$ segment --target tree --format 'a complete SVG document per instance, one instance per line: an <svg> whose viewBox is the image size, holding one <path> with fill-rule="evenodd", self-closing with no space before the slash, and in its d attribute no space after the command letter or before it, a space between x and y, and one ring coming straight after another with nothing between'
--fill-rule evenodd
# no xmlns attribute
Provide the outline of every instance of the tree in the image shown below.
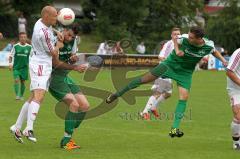
<svg viewBox="0 0 240 159"><path fill-rule="evenodd" d="M155 48L156 44L163 40L169 39L169 35L172 27L177 26L181 27L188 23L192 20L195 13L195 9L203 7L203 1L201 0L191 1L193 0L167 0L169 1L161 0L117 0L119 1L111 0L83 0L82 3L84 10L88 12L95 12L97 20L94 23L96 30L100 35L103 39L110 39L117 40L128 37L136 41L145 41L149 52L151 52Z"/></svg>
<svg viewBox="0 0 240 159"><path fill-rule="evenodd" d="M139 35L146 40L146 45L148 45L151 52L153 50L157 43L158 43L163 40L169 39L171 30L174 27L183 27L188 26L191 21L193 21L193 16L194 18L196 8L202 8L202 4L201 1L181 0L182 1L176 0L171 0L167 1L163 0L149 0L148 8L149 12L148 16L145 19L140 26L136 26L135 33Z"/></svg>
<svg viewBox="0 0 240 159"><path fill-rule="evenodd" d="M230 1L225 1L225 8L220 12L218 16L214 17L211 17L208 22L207 31L210 38L216 42L214 43L221 45L231 53L238 48L239 48L240 44L239 38L240 36L240 10L238 5L239 1L237 0L228 0Z"/></svg>
<svg viewBox="0 0 240 159"><path fill-rule="evenodd" d="M147 0L117 0L119 1L111 0L86 0L81 2L84 8L85 13L88 15L89 12L95 12L97 16L96 15L97 19L95 22L96 28L97 33L104 39L107 39L118 40L122 38L130 37L131 33L130 28L131 28L138 22L144 19L145 17Z"/></svg>

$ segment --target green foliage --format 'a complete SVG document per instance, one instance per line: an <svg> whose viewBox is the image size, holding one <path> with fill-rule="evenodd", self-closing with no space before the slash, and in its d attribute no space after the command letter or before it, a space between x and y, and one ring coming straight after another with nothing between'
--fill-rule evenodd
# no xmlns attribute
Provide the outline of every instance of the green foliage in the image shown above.
<svg viewBox="0 0 240 159"><path fill-rule="evenodd" d="M209 20L207 30L209 37L217 43L221 45L231 53L238 48L239 48L240 44L239 38L240 36L240 11L238 5L237 7L238 0L231 0L227 2L229 5L225 7L221 13L216 17L211 17Z"/></svg>
<svg viewBox="0 0 240 159"><path fill-rule="evenodd" d="M0 22L4 22L5 23L0 23L0 32L2 32L3 33L5 37L16 37L18 33L17 25L18 27L17 21L17 17L14 15L6 13L2 14L0 14Z"/></svg>
<svg viewBox="0 0 240 159"><path fill-rule="evenodd" d="M103 40L108 39L118 40L127 37L133 39L137 42L144 40L148 48L148 52L152 52L156 45L156 44L165 39L169 39L169 35L172 27L177 26L183 26L190 22L195 13L195 8L201 8L202 1L182 0L183 1L175 0L171 0L167 1L163 0L121 0L117 1L111 0L83 0L82 4L85 10L90 11L94 11L97 15L97 19L94 23L96 27L96 30Z"/></svg>
<svg viewBox="0 0 240 159"><path fill-rule="evenodd" d="M44 6L50 4L51 4L52 0L43 0L39 1L27 0L12 0L12 6L16 11L20 11L23 12L26 17L30 17L32 14L39 13Z"/></svg>

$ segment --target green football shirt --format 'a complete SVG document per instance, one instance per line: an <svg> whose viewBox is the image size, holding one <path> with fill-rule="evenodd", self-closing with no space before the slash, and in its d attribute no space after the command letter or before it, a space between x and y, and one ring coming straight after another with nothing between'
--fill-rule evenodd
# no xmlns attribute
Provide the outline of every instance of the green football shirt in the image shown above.
<svg viewBox="0 0 240 159"><path fill-rule="evenodd" d="M59 50L59 60L68 63L71 56L76 53L78 49L77 46L77 42L76 40L72 40L72 41L68 43L64 43L64 47ZM60 69L56 68L53 68L53 70L52 74L55 75L67 75L69 72L69 70Z"/></svg>
<svg viewBox="0 0 240 159"><path fill-rule="evenodd" d="M27 68L29 63L29 56L31 52L32 46L26 43L25 45L20 45L22 44L18 43L14 45L12 50L11 52L13 60L13 69L18 69Z"/></svg>
<svg viewBox="0 0 240 159"><path fill-rule="evenodd" d="M189 38L185 35L178 40L179 45L180 43L179 49L184 52L184 56L181 57L177 55L176 54L175 50L173 50L171 54L168 57L163 63L165 63L165 62L171 65L171 64L174 65L174 68L180 68L178 69L183 70L186 72L192 73L195 69L196 64L205 56L214 52L214 45L213 41L206 39L208 38L203 38L205 44L201 46L195 46L189 43L188 39Z"/></svg>

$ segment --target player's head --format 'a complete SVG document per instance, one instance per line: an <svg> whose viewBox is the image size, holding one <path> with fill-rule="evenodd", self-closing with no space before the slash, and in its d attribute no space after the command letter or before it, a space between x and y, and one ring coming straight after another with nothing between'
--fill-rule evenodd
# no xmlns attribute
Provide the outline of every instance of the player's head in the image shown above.
<svg viewBox="0 0 240 159"><path fill-rule="evenodd" d="M24 32L20 32L19 35L19 40L21 44L25 44L27 41L27 34Z"/></svg>
<svg viewBox="0 0 240 159"><path fill-rule="evenodd" d="M63 30L64 42L67 43L68 43L75 39L76 35L76 33L71 29L68 28Z"/></svg>
<svg viewBox="0 0 240 159"><path fill-rule="evenodd" d="M57 15L58 15L57 11L54 7L50 6L46 6L42 9L41 14L42 20L45 25L48 26L55 25L57 21Z"/></svg>
<svg viewBox="0 0 240 159"><path fill-rule="evenodd" d="M3 37L3 35L0 31L0 39L4 38Z"/></svg>
<svg viewBox="0 0 240 159"><path fill-rule="evenodd" d="M202 38L204 37L205 33L204 34L204 29L200 28L202 27L195 26L193 27L191 27L188 34L189 37L188 38L190 43L196 45L198 45L202 43Z"/></svg>
<svg viewBox="0 0 240 159"><path fill-rule="evenodd" d="M174 27L171 32L171 38L175 37L176 36L181 35L181 33L180 28Z"/></svg>

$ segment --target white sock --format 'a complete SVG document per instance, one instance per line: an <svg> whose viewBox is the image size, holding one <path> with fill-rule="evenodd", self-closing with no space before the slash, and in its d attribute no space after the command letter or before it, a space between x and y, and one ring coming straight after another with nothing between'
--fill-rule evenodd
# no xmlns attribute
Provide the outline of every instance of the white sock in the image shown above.
<svg viewBox="0 0 240 159"><path fill-rule="evenodd" d="M153 105L156 99L154 96L151 96L148 101L143 111L143 113L148 113Z"/></svg>
<svg viewBox="0 0 240 159"><path fill-rule="evenodd" d="M27 125L26 129L29 130L33 130L33 124L36 119L36 117L40 107L39 103L38 103L34 101L32 101L29 105L28 112Z"/></svg>
<svg viewBox="0 0 240 159"><path fill-rule="evenodd" d="M233 120L231 124L232 136L235 137L239 137L240 135L240 124L237 123ZM240 141L233 141L237 143L238 142Z"/></svg>
<svg viewBox="0 0 240 159"><path fill-rule="evenodd" d="M164 100L165 101L164 95L162 93L155 101L153 104L154 105L150 108L154 110L154 109L158 109L157 108L160 102L161 104Z"/></svg>
<svg viewBox="0 0 240 159"><path fill-rule="evenodd" d="M21 130L22 125L25 120L27 119L29 102L27 100L23 105L20 112L16 122L15 125L16 128L20 130Z"/></svg>

